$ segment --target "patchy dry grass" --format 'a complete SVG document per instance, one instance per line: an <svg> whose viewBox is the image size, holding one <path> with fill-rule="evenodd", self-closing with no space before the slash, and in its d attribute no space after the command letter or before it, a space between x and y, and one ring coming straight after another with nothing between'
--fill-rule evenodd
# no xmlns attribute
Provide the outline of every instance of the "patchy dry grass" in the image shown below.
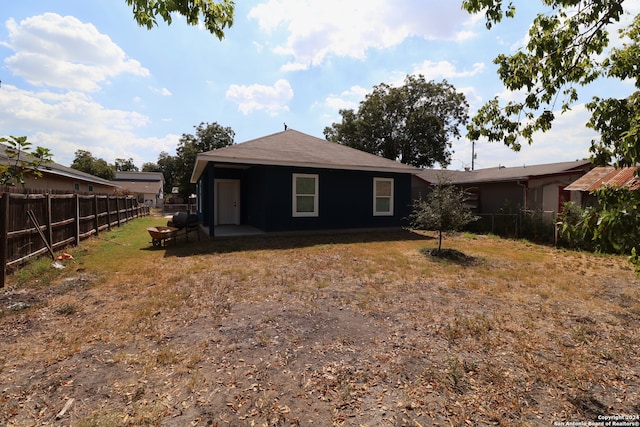
<svg viewBox="0 0 640 427"><path fill-rule="evenodd" d="M403 425L552 425L554 421L597 421L599 415L640 415L640 285L624 258L559 250L526 242L465 234L445 241L445 247L465 254L466 258L448 260L424 254L434 244L429 237L404 232L340 235L272 237L192 241L154 250L145 227L162 221L157 218L138 220L69 251L75 256L64 271L53 273L40 263L26 268L0 294L0 425L140 426L227 425L295 426L300 425L390 426Z"/></svg>

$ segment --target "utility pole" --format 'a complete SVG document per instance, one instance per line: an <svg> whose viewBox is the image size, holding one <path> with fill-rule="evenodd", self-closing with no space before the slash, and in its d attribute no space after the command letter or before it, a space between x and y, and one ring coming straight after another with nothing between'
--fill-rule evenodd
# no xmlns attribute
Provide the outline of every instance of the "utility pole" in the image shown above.
<svg viewBox="0 0 640 427"><path fill-rule="evenodd" d="M475 151L475 141L472 141L472 156L471 169L473 172L474 168L474 164L476 156Z"/></svg>

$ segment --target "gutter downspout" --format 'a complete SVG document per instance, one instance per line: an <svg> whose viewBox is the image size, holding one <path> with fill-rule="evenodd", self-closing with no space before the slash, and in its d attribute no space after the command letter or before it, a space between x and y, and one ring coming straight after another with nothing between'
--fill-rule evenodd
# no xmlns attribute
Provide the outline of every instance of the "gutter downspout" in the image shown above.
<svg viewBox="0 0 640 427"><path fill-rule="evenodd" d="M524 203L522 211L526 211L528 208L528 180L529 182L528 178L523 184L520 180L516 181L516 184L522 186L523 188L523 203ZM518 232L517 221L516 224L516 237L518 237Z"/></svg>

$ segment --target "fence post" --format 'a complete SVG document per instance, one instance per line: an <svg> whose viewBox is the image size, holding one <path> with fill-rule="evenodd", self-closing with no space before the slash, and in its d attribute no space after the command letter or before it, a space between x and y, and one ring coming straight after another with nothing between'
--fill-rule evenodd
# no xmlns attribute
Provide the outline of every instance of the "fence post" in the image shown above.
<svg viewBox="0 0 640 427"><path fill-rule="evenodd" d="M120 196L116 196L116 210L117 220L117 224L118 228L121 224L120 209Z"/></svg>
<svg viewBox="0 0 640 427"><path fill-rule="evenodd" d="M98 196L94 194L94 216L95 222L94 220L95 228L95 235L98 236L99 232L99 224L98 205Z"/></svg>
<svg viewBox="0 0 640 427"><path fill-rule="evenodd" d="M75 206L75 246L79 246L80 244L80 198L78 193L77 192L74 196Z"/></svg>
<svg viewBox="0 0 640 427"><path fill-rule="evenodd" d="M8 244L8 231L9 209L9 193L0 193L0 257L0 261L2 265L0 272L0 288L5 286L6 271Z"/></svg>
<svg viewBox="0 0 640 427"><path fill-rule="evenodd" d="M108 195L106 197L106 204L107 224L107 228L110 232L111 228L111 201L110 203L111 197L112 196Z"/></svg>
<svg viewBox="0 0 640 427"><path fill-rule="evenodd" d="M53 238L52 221L53 223L52 216L53 211L52 208L52 202L50 193L47 193L45 197L45 222L47 230L47 235L49 243L53 248Z"/></svg>

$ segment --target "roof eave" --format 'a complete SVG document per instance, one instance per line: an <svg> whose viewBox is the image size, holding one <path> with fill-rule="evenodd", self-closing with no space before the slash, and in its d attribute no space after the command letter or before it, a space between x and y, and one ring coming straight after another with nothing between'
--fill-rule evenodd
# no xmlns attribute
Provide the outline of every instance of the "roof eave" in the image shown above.
<svg viewBox="0 0 640 427"><path fill-rule="evenodd" d="M416 174L420 169L404 165L397 168L384 166L375 166L335 164L308 162L303 162L283 161L259 159L214 156L198 154L195 167L191 177L191 183L196 183L204 171L208 163L232 164L237 165L249 165L253 166L258 165L274 166L295 167L319 169L350 170L410 174Z"/></svg>
<svg viewBox="0 0 640 427"><path fill-rule="evenodd" d="M63 177L85 182L102 185L115 188L120 188L120 185L115 184L111 181L105 180L101 178L92 176L91 175L87 176L77 174L49 167L45 165L34 169L44 174L49 174Z"/></svg>

